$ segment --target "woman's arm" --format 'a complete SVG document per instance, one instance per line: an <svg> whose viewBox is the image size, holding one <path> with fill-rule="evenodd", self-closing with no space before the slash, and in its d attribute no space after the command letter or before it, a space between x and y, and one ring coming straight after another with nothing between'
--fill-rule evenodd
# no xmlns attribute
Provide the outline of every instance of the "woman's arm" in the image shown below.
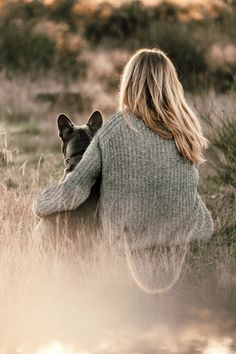
<svg viewBox="0 0 236 354"><path fill-rule="evenodd" d="M88 198L91 188L96 181L97 178L101 172L101 154L97 135L95 136L84 154L82 159L75 168L74 170L67 175L66 179L56 185L41 192L36 199L33 205L33 210L36 215L40 217L43 217L47 215L65 210L71 210L75 209Z"/></svg>

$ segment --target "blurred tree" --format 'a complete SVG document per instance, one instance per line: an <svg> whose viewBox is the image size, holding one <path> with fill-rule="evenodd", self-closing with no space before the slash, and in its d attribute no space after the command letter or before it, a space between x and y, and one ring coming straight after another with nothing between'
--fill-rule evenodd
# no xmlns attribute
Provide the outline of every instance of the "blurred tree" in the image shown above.
<svg viewBox="0 0 236 354"><path fill-rule="evenodd" d="M149 10L152 21L158 20L159 21L168 21L166 22L178 21L178 18L180 10L179 6L176 5L168 2L163 2L156 6L151 6Z"/></svg>
<svg viewBox="0 0 236 354"><path fill-rule="evenodd" d="M46 70L50 69L53 65L56 52L55 42L47 36L43 34L37 34L29 31L27 27L22 28L22 27L13 23L5 23L1 25L0 50L0 69L16 72L28 72L34 70L40 70L38 69Z"/></svg>
<svg viewBox="0 0 236 354"><path fill-rule="evenodd" d="M17 20L23 22L23 23L28 22L32 22L39 21L43 16L44 18L47 14L47 8L43 3L42 1L36 1L34 0L30 2L24 2L19 1L13 2L6 2L4 8L1 18L4 22L9 22Z"/></svg>
<svg viewBox="0 0 236 354"><path fill-rule="evenodd" d="M179 71L180 75L184 73L183 78L185 85L189 88L195 84L196 78L207 71L207 67L201 42L196 40L189 30L190 26L186 24L182 23L178 20L178 7L168 3L164 3L157 6L149 7L144 6L139 0L134 2L120 6L118 9L114 8L110 15L105 17L99 16L99 12L93 17L89 19L85 28L85 36L90 42L94 46L102 45L108 48L116 47L133 51L141 47L159 47L165 51L173 60Z"/></svg>
<svg viewBox="0 0 236 354"><path fill-rule="evenodd" d="M140 32L143 31L148 22L148 10L141 1L136 1L123 5L118 8L113 8L113 10L109 16L104 17L100 15L100 9L99 7L95 15L89 19L86 25L84 34L87 39L94 45L98 45L102 42L106 41L111 42L116 45L120 45L122 43L124 47L128 40L132 39L138 46Z"/></svg>
<svg viewBox="0 0 236 354"><path fill-rule="evenodd" d="M53 2L49 8L50 12L49 15L51 19L60 22L65 22L68 24L71 31L76 31L77 29L77 17L74 11L74 9L75 5L79 3L79 0L58 0Z"/></svg>

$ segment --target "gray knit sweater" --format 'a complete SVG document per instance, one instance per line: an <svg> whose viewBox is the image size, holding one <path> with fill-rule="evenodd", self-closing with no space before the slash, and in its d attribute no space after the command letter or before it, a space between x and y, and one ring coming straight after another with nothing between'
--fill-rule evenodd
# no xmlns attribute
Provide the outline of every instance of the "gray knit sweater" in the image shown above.
<svg viewBox="0 0 236 354"><path fill-rule="evenodd" d="M210 214L198 193L197 188L199 176L197 168L189 161L183 158L179 153L173 139L164 139L149 129L143 121L136 117L129 109L128 114L128 125L120 112L113 116L98 132L86 151L82 159L76 167L73 172L69 173L64 181L40 193L33 205L34 211L40 218L57 211L76 209L89 195L90 189L100 174L102 178L99 206L99 215L104 232L109 238L110 242L119 244L122 240L122 235L125 230L131 247L146 248L154 245L175 244L197 239L209 240L213 231L213 222Z"/></svg>

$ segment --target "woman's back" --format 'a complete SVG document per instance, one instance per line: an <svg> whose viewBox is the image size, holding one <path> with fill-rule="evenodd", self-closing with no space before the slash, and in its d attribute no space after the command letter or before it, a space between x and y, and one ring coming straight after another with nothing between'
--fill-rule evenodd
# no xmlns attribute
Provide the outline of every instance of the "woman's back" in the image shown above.
<svg viewBox="0 0 236 354"><path fill-rule="evenodd" d="M121 236L123 231L128 231L131 246L141 248L156 244L175 244L197 238L206 238L211 235L213 226L211 216L197 193L198 175L198 170L192 163L180 155L173 139L164 139L147 127L145 123L129 110L127 123L121 113L116 114L104 127L98 134L98 140L101 151L102 161L102 180L99 213L104 228L115 240Z"/></svg>
<svg viewBox="0 0 236 354"><path fill-rule="evenodd" d="M204 152L207 146L207 141L203 135L198 118L185 100L183 88L178 78L175 67L166 54L159 49L143 49L134 54L125 66L121 79L119 97L119 112L99 131L89 146L80 162L63 183L49 189L40 195L35 203L34 210L38 216L44 216L54 212L75 209L88 197L91 189L98 177L102 176L99 207L99 215L105 232L111 236L110 240L116 243L123 242L122 234L125 232L131 248L143 248L166 244L177 244L196 239L207 239L211 237L213 229L213 222L210 214L197 192L198 176L198 171L195 165L205 161Z"/></svg>

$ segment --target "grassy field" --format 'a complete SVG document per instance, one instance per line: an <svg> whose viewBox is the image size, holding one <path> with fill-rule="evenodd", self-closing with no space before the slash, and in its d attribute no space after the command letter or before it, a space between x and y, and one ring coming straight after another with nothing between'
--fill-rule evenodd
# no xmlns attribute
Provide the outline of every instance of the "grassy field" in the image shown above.
<svg viewBox="0 0 236 354"><path fill-rule="evenodd" d="M62 110L71 115L78 124L82 124L93 109L100 109L107 120L116 109L115 89L110 95L106 90L103 79L96 82L97 91L104 99L100 101L96 96L90 111L86 110L78 115L73 105L64 108L63 86L52 79L45 79L38 82L15 80L7 80L3 75L0 95L1 119L0 125L1 137L0 164L1 173L0 234L0 262L2 271L0 278L0 344L12 352L14 348L33 348L55 341L66 343L76 343L85 348L95 348L107 331L112 333L107 350L95 349L107 354L111 345L116 345L117 354L120 347L128 353L134 350L132 342L116 343L115 329L117 325L124 326L137 341L141 332L148 342L153 322L158 327L159 316L164 316L163 309L170 306L172 310L165 319L164 323L168 327L168 321L175 320L180 316L179 312L182 307L183 324L187 320L184 314L186 303L190 311L197 311L197 318L207 308L210 314L220 307L219 318L226 315L220 312L229 308L233 314L236 309L235 297L236 285L235 270L236 248L235 240L236 228L235 220L236 210L235 167L233 160L235 152L235 118L236 102L233 95L221 95L210 92L206 95L189 94L188 99L201 118L205 134L209 137L210 143L207 155L208 161L200 168L200 193L212 213L215 224L215 232L210 243L193 244L189 250L182 266L179 254L173 254L169 257L161 256L136 263L140 284L151 289L160 288L173 285L168 293L153 297L143 292L134 280L125 259L118 255L116 251L107 248L107 235L99 235L99 241L95 238L93 251L85 258L80 257L79 244L73 246L64 239L54 248L34 237L34 229L37 221L31 210L32 202L39 190L59 180L63 173L63 161L60 150L60 141L57 135L56 120L57 114ZM41 91L47 97L60 91L62 99L53 105L36 98ZM82 94L89 83L86 82L77 86L74 82L69 91ZM147 328L142 330L143 316L146 318ZM158 316L152 313L152 308L156 309ZM118 335L125 337L122 329ZM175 337L177 347L181 345ZM133 325L136 320L138 328ZM88 233L87 237L94 237Z"/></svg>
<svg viewBox="0 0 236 354"><path fill-rule="evenodd" d="M1 31L0 48L0 224L0 353L74 354L149 353L170 353L234 354L236 350L235 326L236 292L236 107L235 80L236 76L235 7L227 2L199 6L179 7L168 3L146 7L139 1L112 7L109 3L95 6L82 1L60 0L50 4L42 1L1 2L0 27ZM34 230L38 221L31 209L33 201L39 190L56 182L62 177L64 167L56 124L57 115L63 111L78 124L83 124L94 109L99 109L106 121L116 112L120 73L131 52L143 46L164 48L175 62L189 102L200 118L204 132L209 140L209 147L206 153L207 162L200 167L199 192L212 214L215 225L214 235L209 243L196 243L178 253L158 254L153 258L135 258L135 268L130 269L125 256L106 246L109 235L86 235L94 240L94 247L85 257L81 257L80 244L71 244L65 237L55 246L36 237ZM169 291L153 295L142 290L162 289L169 286ZM79 229L78 239L88 231Z"/></svg>

